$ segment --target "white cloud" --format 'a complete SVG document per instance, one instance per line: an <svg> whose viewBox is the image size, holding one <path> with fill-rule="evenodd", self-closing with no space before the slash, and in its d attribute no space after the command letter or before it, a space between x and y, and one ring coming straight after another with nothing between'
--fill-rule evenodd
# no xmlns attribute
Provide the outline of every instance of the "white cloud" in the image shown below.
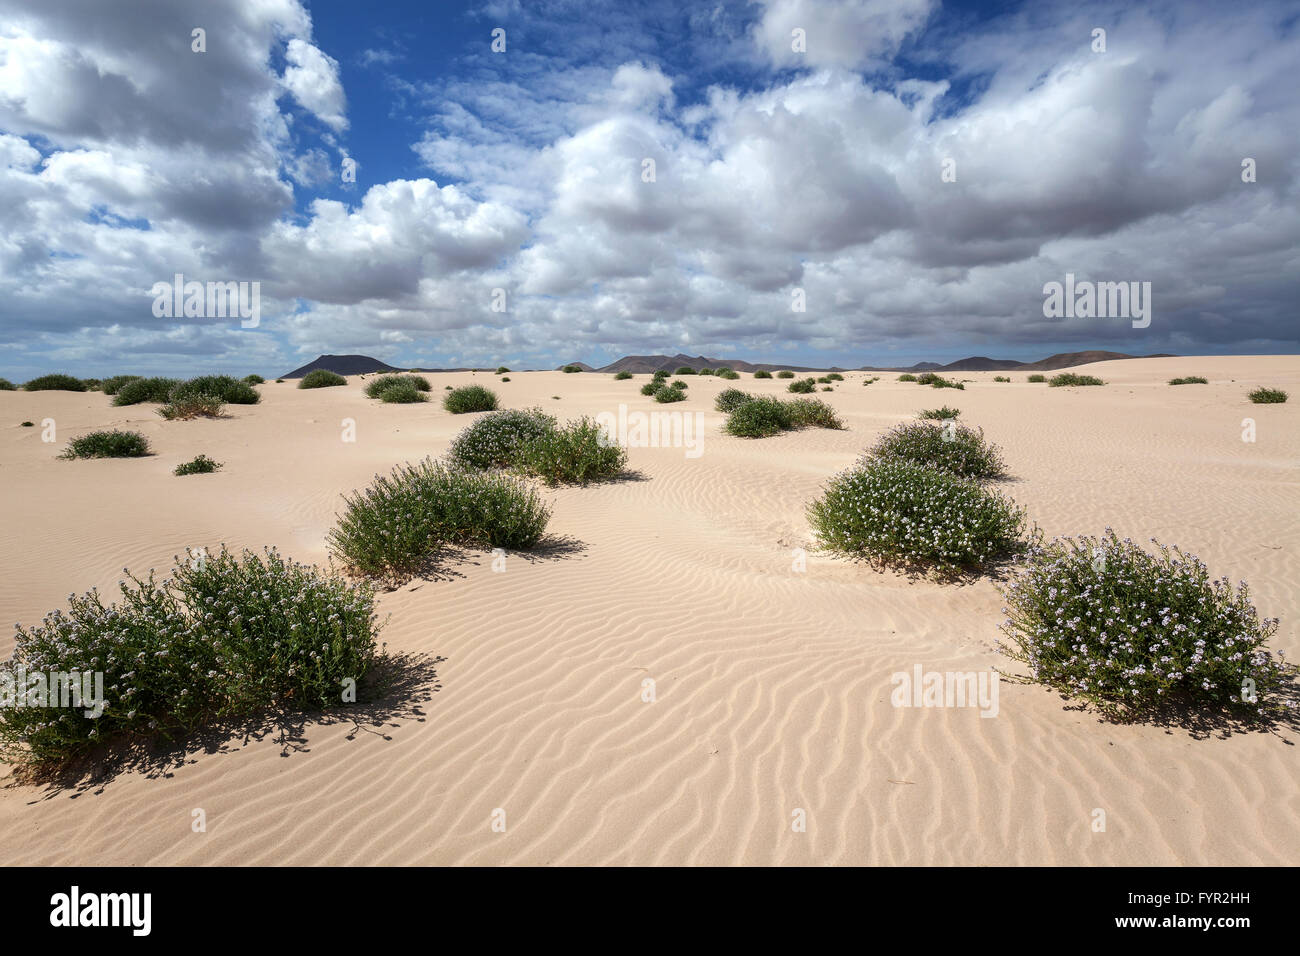
<svg viewBox="0 0 1300 956"><path fill-rule="evenodd" d="M283 79L284 85L301 105L337 132L343 132L349 124L346 118L346 98L339 77L338 62L308 42L296 37L289 40L285 55L288 62Z"/></svg>

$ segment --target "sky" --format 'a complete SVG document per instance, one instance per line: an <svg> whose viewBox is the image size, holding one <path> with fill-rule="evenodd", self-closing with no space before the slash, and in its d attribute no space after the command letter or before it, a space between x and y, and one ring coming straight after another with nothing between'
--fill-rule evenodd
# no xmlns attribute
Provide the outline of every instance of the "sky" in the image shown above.
<svg viewBox="0 0 1300 956"><path fill-rule="evenodd" d="M1192 354L1300 353L1300 3L942 3L938 0L492 1L472 5L421 0L0 0L0 375L18 381L40 374L281 374L323 353L363 353L402 367L603 365L625 354L680 353L814 366L903 365L976 355L1027 360L1076 349ZM1070 275L1079 283L1132 282L1149 291L1149 317L1045 315L1045 287ZM255 322L201 307L178 314L161 290L179 273L189 283L244 283L258 294Z"/></svg>

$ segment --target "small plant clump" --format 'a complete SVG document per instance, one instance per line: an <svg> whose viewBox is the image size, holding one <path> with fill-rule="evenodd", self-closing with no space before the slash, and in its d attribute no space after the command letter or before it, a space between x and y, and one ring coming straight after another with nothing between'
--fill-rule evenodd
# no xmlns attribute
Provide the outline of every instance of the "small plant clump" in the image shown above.
<svg viewBox="0 0 1300 956"><path fill-rule="evenodd" d="M80 379L69 375L56 373L38 377L30 380L23 385L23 389L27 391L58 390L66 391L83 392L88 390L86 383Z"/></svg>
<svg viewBox="0 0 1300 956"><path fill-rule="evenodd" d="M66 459L122 458L132 457L143 457L152 453L147 439L138 432L112 430L93 432L73 439L60 457Z"/></svg>
<svg viewBox="0 0 1300 956"><path fill-rule="evenodd" d="M613 377L615 381L627 380L633 378L633 373L623 370L615 373Z"/></svg>
<svg viewBox="0 0 1300 956"><path fill-rule="evenodd" d="M403 404L422 403L430 400L429 395L412 383L407 382L390 386L379 393L379 399L381 403L396 404Z"/></svg>
<svg viewBox="0 0 1300 956"><path fill-rule="evenodd" d="M831 429L842 429L843 425L830 407L818 399L802 399L786 401L770 397L752 397L747 401L739 404L730 413L723 430L732 436L756 438L769 437L780 432L808 427L819 427Z"/></svg>
<svg viewBox="0 0 1300 956"><path fill-rule="evenodd" d="M494 373L495 374L500 375L512 371L507 367L503 365L502 366L498 366Z"/></svg>
<svg viewBox="0 0 1300 956"><path fill-rule="evenodd" d="M773 377L770 371L760 369L753 372L753 377L756 379L770 379Z"/></svg>
<svg viewBox="0 0 1300 956"><path fill-rule="evenodd" d="M1098 386L1105 385L1104 381L1094 376L1071 373L1061 373L1052 377L1048 383L1050 387L1079 386Z"/></svg>
<svg viewBox="0 0 1300 956"><path fill-rule="evenodd" d="M1108 528L1103 537L1060 538L1030 549L1005 592L1004 654L1028 666L1031 679L1088 702L1113 719L1135 719L1158 712L1232 713L1252 720L1280 713L1289 706L1278 694L1296 669L1265 650L1280 621L1259 617L1244 581L1234 589L1228 579L1210 580L1206 565L1194 556L1156 542L1154 555Z"/></svg>
<svg viewBox="0 0 1300 956"><path fill-rule="evenodd" d="M915 378L916 383L920 385L928 385L934 388L950 388L964 390L964 384L947 379L933 372L925 372Z"/></svg>
<svg viewBox="0 0 1300 956"><path fill-rule="evenodd" d="M101 392L107 395L115 396L123 386L131 382L140 380L143 376L133 375L118 375L101 380L100 388Z"/></svg>
<svg viewBox="0 0 1300 956"><path fill-rule="evenodd" d="M443 406L445 410L453 414L460 414L484 411L495 411L498 407L498 398L492 391L482 386L472 385L454 389L443 397Z"/></svg>
<svg viewBox="0 0 1300 956"><path fill-rule="evenodd" d="M908 461L869 459L831 480L822 497L808 505L809 521L824 547L833 552L866 557L884 564L921 565L947 574L977 568L1023 547L1025 511L1003 496L982 487L976 482Z"/></svg>
<svg viewBox="0 0 1300 956"><path fill-rule="evenodd" d="M663 379L654 379L640 387L640 394L647 396L654 396L662 389L666 387Z"/></svg>
<svg viewBox="0 0 1300 956"><path fill-rule="evenodd" d="M583 370L579 364L569 364L563 367L562 371L569 374L582 372Z"/></svg>
<svg viewBox="0 0 1300 956"><path fill-rule="evenodd" d="M348 385L345 377L327 369L316 369L307 373L299 382L297 389L310 389L326 387L335 387Z"/></svg>
<svg viewBox="0 0 1300 956"><path fill-rule="evenodd" d="M222 467L222 463L217 462L205 455L201 454L190 461L178 465L174 470L174 475L181 476L212 473Z"/></svg>
<svg viewBox="0 0 1300 956"><path fill-rule="evenodd" d="M788 370L782 370L778 372L776 377L780 379L791 379L795 377L795 372Z"/></svg>
<svg viewBox="0 0 1300 956"><path fill-rule="evenodd" d="M1032 383L1042 383L1046 382L1046 375L1036 373L1028 376L1027 378L1027 382Z"/></svg>
<svg viewBox="0 0 1300 956"><path fill-rule="evenodd" d="M1274 388L1261 387L1249 393L1248 397L1251 402L1258 404L1285 403L1289 396L1285 391Z"/></svg>
<svg viewBox="0 0 1300 956"><path fill-rule="evenodd" d="M693 375L697 374L697 370L689 366L681 366L675 370L674 374L679 376L684 375Z"/></svg>
<svg viewBox="0 0 1300 956"><path fill-rule="evenodd" d="M168 398L172 402L197 396L209 396L228 404L258 404L261 399L260 394L249 384L226 375L210 375L197 377L181 383L174 388Z"/></svg>
<svg viewBox="0 0 1300 956"><path fill-rule="evenodd" d="M1010 383L1011 381L1010 377L1006 376L994 376L993 381L1001 383Z"/></svg>
<svg viewBox="0 0 1300 956"><path fill-rule="evenodd" d="M479 469L508 468L516 465L524 445L555 430L556 419L536 409L495 411L483 416L464 429L452 443L448 451L448 459L466 467Z"/></svg>
<svg viewBox="0 0 1300 956"><path fill-rule="evenodd" d="M739 389L733 388L728 388L721 391L715 399L715 409L720 412L730 413L740 406L752 400L753 396Z"/></svg>
<svg viewBox="0 0 1300 956"><path fill-rule="evenodd" d="M910 373L905 373L898 376L897 381L902 382L918 382L917 376Z"/></svg>
<svg viewBox="0 0 1300 956"><path fill-rule="evenodd" d="M609 480L624 472L627 460L627 451L612 440L595 420L584 416L567 424L540 432L520 444L515 465L516 470L552 485L564 483L585 485L591 482Z"/></svg>
<svg viewBox="0 0 1300 956"><path fill-rule="evenodd" d="M113 402L114 406L126 406L143 403L164 403L170 400L172 392L181 382L176 379L161 377L152 377L148 378L135 378L121 385L117 390Z"/></svg>
<svg viewBox="0 0 1300 956"><path fill-rule="evenodd" d="M1208 380L1204 377L1200 376L1188 376L1170 379L1168 382L1169 385L1204 384L1208 384Z"/></svg>
<svg viewBox="0 0 1300 956"><path fill-rule="evenodd" d="M721 369L717 370L707 367L699 369L697 374L703 376L715 376L715 370L717 374L721 374Z"/></svg>
<svg viewBox="0 0 1300 956"><path fill-rule="evenodd" d="M787 388L788 392L799 394L804 394L813 393L816 389L816 383L814 379L810 377L790 382Z"/></svg>
<svg viewBox="0 0 1300 956"><path fill-rule="evenodd" d="M736 380L740 378L739 373L729 368L717 369L716 376L725 380Z"/></svg>
<svg viewBox="0 0 1300 956"><path fill-rule="evenodd" d="M5 378L0 378L0 391L17 391L17 386L13 383Z"/></svg>
<svg viewBox="0 0 1300 956"><path fill-rule="evenodd" d="M419 375L385 374L374 379L367 383L364 391L368 398L383 400L383 395L387 390L395 388L413 389L422 392L429 392L432 388L427 379Z"/></svg>
<svg viewBox="0 0 1300 956"><path fill-rule="evenodd" d="M266 383L264 377L257 374L250 374L242 379L243 382L250 385L258 385Z"/></svg>
<svg viewBox="0 0 1300 956"><path fill-rule="evenodd" d="M447 544L524 549L537 544L544 532L551 514L533 486L520 479L500 472L472 470L427 459L419 463L398 466L388 476L380 476L364 491L344 496L345 508L327 538L331 553L352 569L365 574L399 579L419 571Z"/></svg>
<svg viewBox="0 0 1300 956"><path fill-rule="evenodd" d="M684 388L678 387L675 382L672 387L663 387L654 393L655 400L660 403L673 403L685 400L687 396Z"/></svg>
<svg viewBox="0 0 1300 956"><path fill-rule="evenodd" d="M841 373L835 372L829 372L826 377L829 381L844 381L844 377Z"/></svg>

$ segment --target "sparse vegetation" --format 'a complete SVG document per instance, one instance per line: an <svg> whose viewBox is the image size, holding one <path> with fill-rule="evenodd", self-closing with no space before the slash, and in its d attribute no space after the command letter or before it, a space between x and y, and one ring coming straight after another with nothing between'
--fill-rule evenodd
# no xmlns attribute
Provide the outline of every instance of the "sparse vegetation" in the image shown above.
<svg viewBox="0 0 1300 956"><path fill-rule="evenodd" d="M411 382L402 382L390 386L379 393L379 399L381 403L399 404L408 404L428 402L430 398L427 392L420 389Z"/></svg>
<svg viewBox="0 0 1300 956"><path fill-rule="evenodd" d="M993 381L1000 383L1010 383L1011 381L1010 377L1006 376L994 376Z"/></svg>
<svg viewBox="0 0 1300 956"><path fill-rule="evenodd" d="M494 374L500 375L512 371L507 367L503 365L497 367Z"/></svg>
<svg viewBox="0 0 1300 956"><path fill-rule="evenodd" d="M825 548L834 552L867 557L885 564L919 565L947 572L978 568L1003 555L1014 552L1023 546L1025 512L1010 500L975 483L932 468L899 460L869 459L832 480L821 497L810 504L808 512L811 525Z"/></svg>
<svg viewBox="0 0 1300 956"><path fill-rule="evenodd" d="M1103 537L1062 538L1029 550L1017 575L1005 589L1008 618L1002 626L1006 639L999 649L1029 668L1031 679L1088 702L1113 719L1136 719L1159 711L1227 712L1250 718L1264 717L1286 706L1277 693L1295 670L1267 652L1266 645L1278 628L1278 619L1260 619L1243 581L1234 589L1228 579L1210 580L1206 565L1194 556L1156 542L1154 555L1109 529Z"/></svg>
<svg viewBox="0 0 1300 956"><path fill-rule="evenodd" d="M715 399L715 409L720 412L729 413L733 411L741 405L752 400L753 396L739 389L733 388L728 388L721 391Z"/></svg>
<svg viewBox="0 0 1300 956"><path fill-rule="evenodd" d="M448 451L448 458L454 462L470 468L482 469L515 467L518 463L523 445L556 430L556 420L538 409L493 411L483 416L464 429L452 443Z"/></svg>
<svg viewBox="0 0 1300 956"><path fill-rule="evenodd" d="M1071 373L1061 373L1052 377L1048 383L1050 387L1077 386L1100 386L1106 384L1102 380L1094 376Z"/></svg>
<svg viewBox="0 0 1300 956"><path fill-rule="evenodd" d="M494 392L484 387L476 385L471 385L455 389L444 396L443 403L444 409L453 414L460 414L485 411L495 411L498 407L498 399Z"/></svg>
<svg viewBox="0 0 1300 956"><path fill-rule="evenodd" d="M172 402L199 396L210 396L228 404L258 404L262 397L251 385L227 375L209 375L194 378L181 383L174 388L168 398Z"/></svg>
<svg viewBox="0 0 1300 956"><path fill-rule="evenodd" d="M137 432L112 430L92 432L73 439L60 457L68 459L119 458L130 457L140 457L149 455L151 451L147 438Z"/></svg>
<svg viewBox="0 0 1300 956"><path fill-rule="evenodd" d="M818 399L800 399L789 401L768 397L750 397L748 401L739 403L730 412L723 430L732 436L756 438L767 437L783 431L811 427L841 429L843 425L830 407Z"/></svg>
<svg viewBox="0 0 1300 956"><path fill-rule="evenodd" d="M736 380L740 378L739 373L729 368L723 368L716 371L716 376L725 380Z"/></svg>
<svg viewBox="0 0 1300 956"><path fill-rule="evenodd" d="M200 454L190 461L178 465L174 470L174 474L178 476L212 473L222 467L221 463L215 461L204 454Z"/></svg>
<svg viewBox="0 0 1300 956"><path fill-rule="evenodd" d="M662 389L666 387L663 379L654 379L641 387L640 391L642 395L649 396L654 396Z"/></svg>
<svg viewBox="0 0 1300 956"><path fill-rule="evenodd" d="M531 436L520 444L515 465L518 471L552 485L563 483L584 485L591 482L609 480L622 473L626 467L627 453L623 447L609 440L596 421L585 416L564 425L544 430Z"/></svg>
<svg viewBox="0 0 1300 956"><path fill-rule="evenodd" d="M0 378L0 391L14 391L18 389L12 382L4 378Z"/></svg>
<svg viewBox="0 0 1300 956"><path fill-rule="evenodd" d="M1171 385L1204 384L1208 384L1208 380L1200 376L1189 376L1170 379L1167 384Z"/></svg>
<svg viewBox="0 0 1300 956"><path fill-rule="evenodd" d="M902 382L918 382L917 376L909 373L905 373L900 375L899 374L897 381Z"/></svg>
<svg viewBox="0 0 1300 956"><path fill-rule="evenodd" d="M496 471L476 471L427 459L419 463L397 466L390 475L377 477L367 490L344 496L345 508L328 537L329 551L348 567L363 574L399 579L421 571L446 545L515 548L530 548L540 540L551 515L534 486L516 477Z"/></svg>
<svg viewBox="0 0 1300 956"><path fill-rule="evenodd" d="M999 448L985 441L982 429L975 429L950 421L940 424L927 421L916 421L901 424L882 435L869 452L870 457L883 460L895 460L935 468L962 478L989 479L1004 477L1005 469Z"/></svg>
<svg viewBox="0 0 1300 956"><path fill-rule="evenodd" d="M652 375L652 380L659 381L664 381L668 379L670 374L666 369L657 369Z"/></svg>
<svg viewBox="0 0 1300 956"><path fill-rule="evenodd" d="M615 381L627 380L633 378L633 373L624 370L616 373L613 377Z"/></svg>
<svg viewBox="0 0 1300 956"><path fill-rule="evenodd" d="M116 396L122 387L131 382L141 380L142 376L134 375L119 375L103 379L100 384L100 389L102 393L112 396Z"/></svg>
<svg viewBox="0 0 1300 956"><path fill-rule="evenodd" d="M705 367L698 370L697 374L703 376L711 376L715 375L715 370L711 368ZM721 370L717 370L720 375Z"/></svg>
<svg viewBox="0 0 1300 956"><path fill-rule="evenodd" d="M1280 389L1261 387L1249 393L1248 397L1251 402L1257 404L1280 403L1285 403L1288 398L1288 394Z"/></svg>
<svg viewBox="0 0 1300 956"><path fill-rule="evenodd" d="M791 379L795 377L795 372L788 370L782 370L778 372L776 377L780 379Z"/></svg>
<svg viewBox="0 0 1300 956"><path fill-rule="evenodd" d="M698 373L694 368L687 366L681 366L675 370L674 374L679 376L684 375L694 375Z"/></svg>
<svg viewBox="0 0 1300 956"><path fill-rule="evenodd" d="M316 369L307 373L299 382L297 388L304 389L345 386L347 382L345 377L327 369Z"/></svg>
<svg viewBox="0 0 1300 956"><path fill-rule="evenodd" d="M86 383L75 377L64 374L48 374L30 380L23 385L23 390L28 391L59 390L66 391L83 392L87 391Z"/></svg>
<svg viewBox="0 0 1300 956"><path fill-rule="evenodd" d="M654 395L656 401L660 403L672 403L686 400L686 393L684 389L673 386L660 388Z"/></svg>
<svg viewBox="0 0 1300 956"><path fill-rule="evenodd" d="M951 388L960 390L964 390L964 384L946 379L934 372L925 372L915 378L916 383L920 385L928 385L934 388Z"/></svg>
<svg viewBox="0 0 1300 956"><path fill-rule="evenodd" d="M85 706L6 706L0 709L0 758L23 765L53 767L94 748L120 739L182 734L218 719L246 717L272 707L312 710L340 705L345 682L362 680L376 661L374 597L369 587L281 558L274 550L235 558L223 546L219 555L178 557L170 577L160 582L125 572L119 603L107 604L97 591L69 598L69 609L53 611L38 626L16 628L14 656L2 666L11 682L17 669L75 674L103 673L104 710L96 715L93 702L72 700Z"/></svg>
<svg viewBox="0 0 1300 956"><path fill-rule="evenodd" d="M828 380L833 382L838 381L844 381L844 377L841 373L835 372L829 372L826 377Z"/></svg>
<svg viewBox="0 0 1300 956"><path fill-rule="evenodd" d="M760 369L753 372L753 377L756 379L770 379L773 377L770 371Z"/></svg>
<svg viewBox="0 0 1300 956"><path fill-rule="evenodd" d="M257 374L250 374L242 379L243 382L250 385L258 385L266 383L264 377Z"/></svg>
<svg viewBox="0 0 1300 956"><path fill-rule="evenodd" d="M20 427L34 427L34 422L29 421L22 422Z"/></svg>
<svg viewBox="0 0 1300 956"><path fill-rule="evenodd" d="M805 378L790 382L787 388L788 392L799 394L804 394L813 393L816 389L816 384L814 378Z"/></svg>
<svg viewBox="0 0 1300 956"><path fill-rule="evenodd" d="M935 409L924 409L917 413L917 418L931 420L945 420L958 418L960 414L960 410L945 405Z"/></svg>
<svg viewBox="0 0 1300 956"><path fill-rule="evenodd" d="M225 405L220 399L210 395L196 394L178 398L160 407L157 411L165 420L189 420L200 417L218 418L223 416Z"/></svg>
<svg viewBox="0 0 1300 956"><path fill-rule="evenodd" d="M569 364L564 366L562 370L565 373L579 373L583 371L580 365L576 364Z"/></svg>
<svg viewBox="0 0 1300 956"><path fill-rule="evenodd" d="M1034 373L1027 377L1027 382L1032 383L1042 383L1046 382L1046 375Z"/></svg>

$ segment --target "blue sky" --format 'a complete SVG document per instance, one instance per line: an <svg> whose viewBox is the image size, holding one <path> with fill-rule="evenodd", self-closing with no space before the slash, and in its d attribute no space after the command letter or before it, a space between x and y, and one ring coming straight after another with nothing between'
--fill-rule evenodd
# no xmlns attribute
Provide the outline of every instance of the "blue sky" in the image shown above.
<svg viewBox="0 0 1300 956"><path fill-rule="evenodd" d="M363 352L403 366L602 364L626 353L678 352L809 365L907 364L976 354L1030 360L1073 349L1193 353L1297 352L1299 107L1293 94L1300 47L1295 4L940 3L935 0L758 0L752 3L345 3L334 0L134 0L109 6L89 0L0 1L0 375L19 380L45 372L284 372L324 352ZM1095 282L1151 282L1152 323L1140 329L1122 317L1056 319L1043 315L1043 285L1069 274ZM217 316L154 315L152 287L177 273L196 281L260 283L260 318L253 329ZM206 50L191 50L193 27L206 29ZM505 29L505 52L490 49L495 28ZM1249 157L1257 176L1244 183L1240 164Z"/></svg>

